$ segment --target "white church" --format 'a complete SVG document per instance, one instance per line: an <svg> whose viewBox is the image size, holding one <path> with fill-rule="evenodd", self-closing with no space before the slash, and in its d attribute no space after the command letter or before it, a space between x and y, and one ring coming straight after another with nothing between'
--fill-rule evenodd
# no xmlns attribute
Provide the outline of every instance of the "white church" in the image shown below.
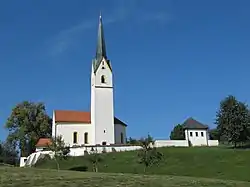
<svg viewBox="0 0 250 187"><path fill-rule="evenodd" d="M55 137L61 135L63 139L66 144L71 146L96 145L126 144L126 129L127 125L123 122L114 116L113 76L111 64L109 59L107 57L102 20L101 15L99 21L98 36L97 47L96 51L96 55L92 62L91 79L91 106L90 111L83 111L57 110L53 111L52 136ZM37 144L42 146L42 144L47 143L45 139L40 139Z"/></svg>

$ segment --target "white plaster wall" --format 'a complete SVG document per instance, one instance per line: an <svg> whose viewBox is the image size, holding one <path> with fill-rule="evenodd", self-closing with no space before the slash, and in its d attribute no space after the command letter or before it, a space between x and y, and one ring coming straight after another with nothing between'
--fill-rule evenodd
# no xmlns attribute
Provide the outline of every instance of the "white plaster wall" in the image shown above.
<svg viewBox="0 0 250 187"><path fill-rule="evenodd" d="M115 143L114 138L114 133L115 135L114 128L114 121L113 102L113 89L111 88L96 88L95 93L95 143L98 144L102 144L103 141L107 142L107 144L113 144Z"/></svg>
<svg viewBox="0 0 250 187"><path fill-rule="evenodd" d="M52 137L55 137L55 112L53 110L52 123Z"/></svg>
<svg viewBox="0 0 250 187"><path fill-rule="evenodd" d="M211 146L218 146L219 145L219 141L217 140L208 140L208 145Z"/></svg>
<svg viewBox="0 0 250 187"><path fill-rule="evenodd" d="M92 139L92 125L90 124L82 124L84 123L74 124L73 124L60 123L56 124L56 136L60 136L61 135L66 145L72 146L75 145L83 145L84 143L84 133L87 132L88 134L88 145L92 145L93 144ZM73 133L76 132L77 132L77 140L78 140L77 144L73 144Z"/></svg>
<svg viewBox="0 0 250 187"><path fill-rule="evenodd" d="M98 69L95 74L95 77L93 74L92 81L92 89L91 98L93 100L91 104L92 118L95 119L91 122L95 127L94 126L95 132L95 144L101 144L106 141L106 144L115 144L114 116L113 95L113 90L112 73L105 60L103 58L103 63L101 63ZM101 83L101 76L104 75L105 77L106 82L105 83ZM101 68L104 67L104 69Z"/></svg>
<svg viewBox="0 0 250 187"><path fill-rule="evenodd" d="M45 148L42 147L36 147L36 152L41 151Z"/></svg>
<svg viewBox="0 0 250 187"><path fill-rule="evenodd" d="M27 157L20 157L20 167L24 167L27 160Z"/></svg>
<svg viewBox="0 0 250 187"><path fill-rule="evenodd" d="M187 140L155 140L155 147L167 147L171 146L178 147L188 147L189 145Z"/></svg>
<svg viewBox="0 0 250 187"><path fill-rule="evenodd" d="M101 146L96 146L98 147L94 147L94 150L97 150L98 153L102 153L102 152L104 148L107 152L112 152L112 148L113 148L117 151L115 152L129 151L138 150L142 148L139 146L114 146L108 147L110 146L105 147ZM89 147L80 147L78 148L70 148L70 152L69 155L72 156L83 156L85 151L88 151L86 152L91 153L91 149L93 148Z"/></svg>
<svg viewBox="0 0 250 187"><path fill-rule="evenodd" d="M126 142L126 136L127 138L126 133L126 126L119 124L115 124L115 144L120 144L122 143L121 140L121 133L123 133L123 143L124 145Z"/></svg>
<svg viewBox="0 0 250 187"><path fill-rule="evenodd" d="M93 64L92 62L91 80L91 116L92 132L92 140L91 143L92 141L94 145L95 143L95 76Z"/></svg>
<svg viewBox="0 0 250 187"><path fill-rule="evenodd" d="M185 130L186 139L190 141L193 147L194 146L207 146L208 144L207 134L207 130L193 129L193 130L191 129L187 129L189 130ZM196 136L196 132L198 132L198 136ZM201 136L201 132L203 132L203 136ZM192 136L190 136L190 134L192 131Z"/></svg>

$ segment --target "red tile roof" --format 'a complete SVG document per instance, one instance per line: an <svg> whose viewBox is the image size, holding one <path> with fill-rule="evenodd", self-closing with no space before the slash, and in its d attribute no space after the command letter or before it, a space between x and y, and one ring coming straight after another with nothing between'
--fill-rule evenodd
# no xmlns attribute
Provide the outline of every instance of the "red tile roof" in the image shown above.
<svg viewBox="0 0 250 187"><path fill-rule="evenodd" d="M77 111L61 110L56 110L55 113L55 122L68 122L85 123L91 123L91 117L90 112Z"/></svg>
<svg viewBox="0 0 250 187"><path fill-rule="evenodd" d="M47 147L47 145L50 145L52 143L50 138L40 138L37 143L36 146L37 147Z"/></svg>

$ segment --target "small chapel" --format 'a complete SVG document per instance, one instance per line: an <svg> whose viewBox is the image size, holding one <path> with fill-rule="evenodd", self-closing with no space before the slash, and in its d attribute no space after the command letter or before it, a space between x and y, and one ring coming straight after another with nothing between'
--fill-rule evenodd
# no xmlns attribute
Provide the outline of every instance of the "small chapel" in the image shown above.
<svg viewBox="0 0 250 187"><path fill-rule="evenodd" d="M59 110L53 110L52 135L54 137L61 136L66 144L72 147L77 146L100 145L126 144L126 124L116 117L114 115L113 76L111 63L107 56L102 19L101 15L99 19L97 45L96 54L94 59L92 60L91 79L91 106L90 111ZM37 143L36 148L45 147L50 140L42 137Z"/></svg>

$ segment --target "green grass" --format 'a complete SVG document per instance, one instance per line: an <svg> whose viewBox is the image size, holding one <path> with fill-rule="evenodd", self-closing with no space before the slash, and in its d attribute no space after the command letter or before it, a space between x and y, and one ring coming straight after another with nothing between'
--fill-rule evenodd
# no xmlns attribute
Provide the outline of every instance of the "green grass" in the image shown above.
<svg viewBox="0 0 250 187"><path fill-rule="evenodd" d="M164 154L164 161L158 166L154 166L147 171L147 174L173 175L180 176L201 177L222 179L229 180L250 181L250 174L249 170L250 166L250 150L237 150L225 148L209 148L201 147L199 148L162 148L158 149ZM104 156L104 161L100 163L99 170L100 172L117 173L128 173L143 174L143 166L138 164L137 159L138 161L137 155L135 151L131 151L129 152L109 153ZM73 157L59 163L61 168L67 170L75 167L84 166L88 166L90 172L92 167L84 157ZM40 168L56 168L56 163L52 160L36 166Z"/></svg>
<svg viewBox="0 0 250 187"><path fill-rule="evenodd" d="M246 182L235 181L217 180L200 178L184 177L171 176L155 175L148 176L132 174L123 174L101 173L78 172L72 171L61 171L40 169L22 168L0 168L0 186L3 187L69 187L120 187L124 186L129 187L191 187L249 187L250 183Z"/></svg>

